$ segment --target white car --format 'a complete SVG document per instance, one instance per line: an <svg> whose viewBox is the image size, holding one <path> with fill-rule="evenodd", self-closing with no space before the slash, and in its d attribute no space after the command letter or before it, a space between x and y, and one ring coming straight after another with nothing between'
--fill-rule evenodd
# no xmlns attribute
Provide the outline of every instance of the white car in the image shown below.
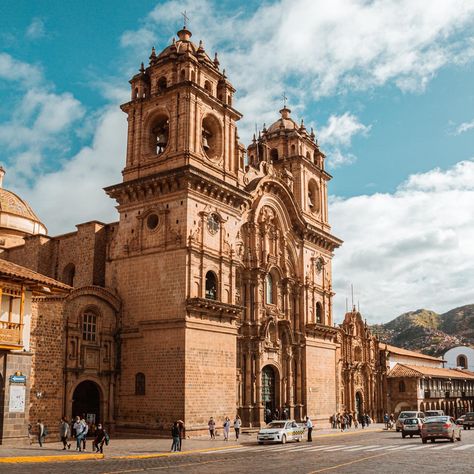
<svg viewBox="0 0 474 474"><path fill-rule="evenodd" d="M288 441L295 441L299 442L303 437L305 429L305 426L297 423L293 420L274 420L259 431L257 438L258 444L262 444L265 442L276 442L284 444Z"/></svg>

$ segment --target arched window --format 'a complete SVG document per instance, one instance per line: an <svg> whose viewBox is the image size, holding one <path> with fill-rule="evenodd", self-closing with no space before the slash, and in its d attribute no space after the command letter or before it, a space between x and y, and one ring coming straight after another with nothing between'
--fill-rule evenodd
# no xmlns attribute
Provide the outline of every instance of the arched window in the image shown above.
<svg viewBox="0 0 474 474"><path fill-rule="evenodd" d="M73 263L69 263L64 269L63 272L63 277L62 279L64 283L70 286L73 286L74 282L75 272L75 266Z"/></svg>
<svg viewBox="0 0 474 474"><path fill-rule="evenodd" d="M213 300L217 300L217 278L214 272L210 271L209 270L206 274L205 287L205 298Z"/></svg>
<svg viewBox="0 0 474 474"><path fill-rule="evenodd" d="M146 381L145 374L144 374L140 372L135 375L135 395L145 395L146 391Z"/></svg>
<svg viewBox="0 0 474 474"><path fill-rule="evenodd" d="M274 148L270 150L270 157L272 161L278 161L279 156L278 155L278 150Z"/></svg>
<svg viewBox="0 0 474 474"><path fill-rule="evenodd" d="M204 89L211 94L212 92L212 87L209 81L206 80L204 84Z"/></svg>
<svg viewBox="0 0 474 474"><path fill-rule="evenodd" d="M362 351L361 347L357 346L354 350L354 360L358 362L361 362L362 360Z"/></svg>
<svg viewBox="0 0 474 474"><path fill-rule="evenodd" d="M319 189L315 181L314 180L310 180L308 184L307 199L308 207L309 211L314 212L319 212Z"/></svg>
<svg viewBox="0 0 474 474"><path fill-rule="evenodd" d="M222 125L216 117L212 115L207 115L202 122L202 147L207 156L212 159L217 159L221 157L222 153L223 142L222 135Z"/></svg>
<svg viewBox="0 0 474 474"><path fill-rule="evenodd" d="M316 322L318 323L322 323L323 321L323 309L321 303L318 302L316 305Z"/></svg>
<svg viewBox="0 0 474 474"><path fill-rule="evenodd" d="M399 392L402 393L406 391L405 383L403 380L399 382Z"/></svg>
<svg viewBox="0 0 474 474"><path fill-rule="evenodd" d="M157 84L158 88L158 92L162 92L166 90L167 86L167 82L166 77L163 76L158 79Z"/></svg>
<svg viewBox="0 0 474 474"><path fill-rule="evenodd" d="M269 272L266 276L265 281L265 300L267 304L274 304L273 279L272 275Z"/></svg>
<svg viewBox="0 0 474 474"><path fill-rule="evenodd" d="M457 358L457 367L461 367L463 369L467 369L468 367L467 359L465 355L459 355Z"/></svg>
<svg viewBox="0 0 474 474"><path fill-rule="evenodd" d="M150 137L150 144L151 152L159 155L164 152L166 148L168 143L169 133L169 118L163 115L159 115L153 122L150 129L151 130Z"/></svg>
<svg viewBox="0 0 474 474"><path fill-rule="evenodd" d="M291 147L291 154L294 155L296 154L296 145L292 144Z"/></svg>
<svg viewBox="0 0 474 474"><path fill-rule="evenodd" d="M82 334L83 340L88 341L95 342L97 337L97 316L94 312L90 311L86 311L83 315L83 319Z"/></svg>
<svg viewBox="0 0 474 474"><path fill-rule="evenodd" d="M185 69L182 69L180 73L181 79L181 81L184 81L186 78L186 73Z"/></svg>

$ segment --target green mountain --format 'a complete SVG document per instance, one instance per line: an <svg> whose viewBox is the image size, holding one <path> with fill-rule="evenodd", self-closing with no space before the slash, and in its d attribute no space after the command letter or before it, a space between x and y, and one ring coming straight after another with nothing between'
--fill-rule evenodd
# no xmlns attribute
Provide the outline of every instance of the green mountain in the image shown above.
<svg viewBox="0 0 474 474"><path fill-rule="evenodd" d="M474 304L456 308L445 313L441 314L425 309L421 309L403 314L388 323L375 325L370 328L377 335L381 341L411 350L419 351L426 354L439 356L447 350L458 345L474 345Z"/></svg>

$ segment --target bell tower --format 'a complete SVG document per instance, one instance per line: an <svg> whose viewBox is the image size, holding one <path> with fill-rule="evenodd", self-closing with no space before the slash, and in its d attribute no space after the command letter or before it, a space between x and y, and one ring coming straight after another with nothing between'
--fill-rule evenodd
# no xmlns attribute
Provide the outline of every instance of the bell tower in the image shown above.
<svg viewBox="0 0 474 474"><path fill-rule="evenodd" d="M278 170L292 180L294 194L304 216L309 223L328 231L327 184L331 177L324 169L325 155L320 149L313 130L308 132L302 119L299 125L291 116L291 110L285 105L279 112L281 117L266 130L265 126L258 137L254 137L252 144L248 148L248 153L250 164L257 165L262 161L269 163Z"/></svg>
<svg viewBox="0 0 474 474"><path fill-rule="evenodd" d="M126 166L123 172L124 182L188 165L205 170L214 176L236 184L238 172L244 170L239 156L240 152L237 143L236 123L242 115L232 107L235 90L220 67L217 52L213 60L206 54L202 41L197 45L191 41L192 34L185 26L177 34L178 38L158 55L153 47L147 68L142 64L138 74L131 79L131 100L122 106L122 110L128 114L128 140Z"/></svg>

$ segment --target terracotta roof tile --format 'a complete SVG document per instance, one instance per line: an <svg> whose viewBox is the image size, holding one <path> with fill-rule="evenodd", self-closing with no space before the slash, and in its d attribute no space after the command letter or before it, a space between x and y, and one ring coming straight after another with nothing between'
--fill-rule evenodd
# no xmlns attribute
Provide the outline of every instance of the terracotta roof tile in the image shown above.
<svg viewBox="0 0 474 474"><path fill-rule="evenodd" d="M442 362L444 360L440 357L436 357L423 354L422 353L401 348L387 344L381 342L380 347L381 349L386 350L395 354L404 355L424 359Z"/></svg>
<svg viewBox="0 0 474 474"><path fill-rule="evenodd" d="M457 369L440 368L420 366L409 365L397 363L388 373L388 377L394 378L397 377L415 377L419 378L425 376L432 377L458 379L474 379L474 373L469 371Z"/></svg>

